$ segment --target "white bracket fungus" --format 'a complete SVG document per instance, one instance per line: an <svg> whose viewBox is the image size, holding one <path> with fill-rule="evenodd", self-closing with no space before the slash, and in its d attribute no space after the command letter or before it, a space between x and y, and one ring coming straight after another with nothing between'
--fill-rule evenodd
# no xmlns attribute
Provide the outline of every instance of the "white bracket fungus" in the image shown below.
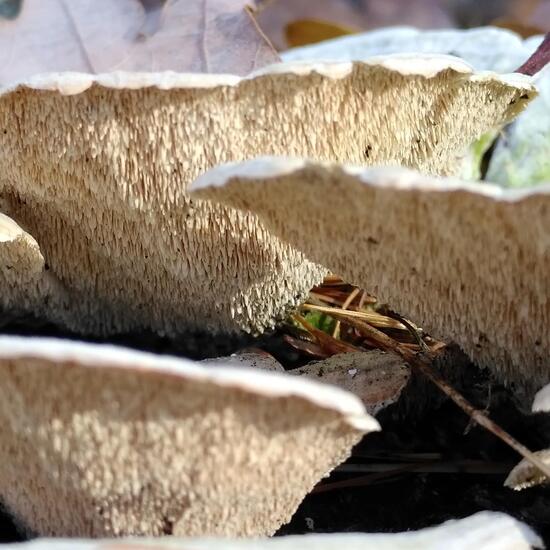
<svg viewBox="0 0 550 550"><path fill-rule="evenodd" d="M336 387L284 374L229 366L204 364L113 347L50 339L9 337L0 337L0 499L28 531L44 536L99 537L139 535L158 536L165 534L185 535L254 536L271 534L289 520L302 499L322 477L343 461L363 435L380 427L367 413L359 398Z"/></svg>
<svg viewBox="0 0 550 550"><path fill-rule="evenodd" d="M547 384L536 393L532 406L532 411L536 413L541 412L550 412L550 384Z"/></svg>
<svg viewBox="0 0 550 550"><path fill-rule="evenodd" d="M456 171L470 143L489 130L501 126L515 116L536 93L529 77L474 72L465 62L448 56L406 55L375 58L363 63L292 63L275 65L247 76L158 73L114 73L99 75L68 73L40 75L0 89L0 195L7 213L27 228L37 240L51 271L72 294L71 311L65 313L52 304L50 317L66 315L69 328L102 333L149 329L174 335L193 328L208 331L262 330L274 324L322 278L326 269L305 260L304 256L267 232L254 216L188 199L187 186L195 177L219 163L246 159L262 154L291 155L362 164L396 163L444 175Z"/></svg>
<svg viewBox="0 0 550 550"><path fill-rule="evenodd" d="M210 538L198 539L165 537L153 539L96 540L79 540L47 539L2 546L7 550L182 550L363 550L439 550L446 547L455 550L528 550L532 548L543 549L544 545L540 537L527 526L514 518L498 512L480 512L466 518L448 521L438 526L411 532L391 534L386 533L374 534L351 533L339 534L317 534L279 537L268 539L244 540L223 540Z"/></svg>
<svg viewBox="0 0 550 550"><path fill-rule="evenodd" d="M517 491L536 486L542 484L550 482L546 475L543 473L527 459L524 458L514 467L506 479L504 483L505 486ZM550 465L550 449L545 449L533 453L545 464Z"/></svg>
<svg viewBox="0 0 550 550"><path fill-rule="evenodd" d="M384 168L365 169L293 160L285 167L285 160L266 158L218 168L198 179L192 187L192 196L253 212L273 234L352 283L365 288L437 337L456 341L479 365L489 367L502 379L535 388L549 381L550 331L549 285L550 185L528 190L507 190L487 184L466 183L451 179L438 179L403 169Z"/></svg>

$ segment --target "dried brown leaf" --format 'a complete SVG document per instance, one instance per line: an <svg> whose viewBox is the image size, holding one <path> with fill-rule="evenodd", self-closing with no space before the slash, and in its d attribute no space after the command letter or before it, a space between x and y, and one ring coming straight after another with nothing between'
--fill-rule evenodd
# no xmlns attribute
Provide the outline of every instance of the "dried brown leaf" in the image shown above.
<svg viewBox="0 0 550 550"><path fill-rule="evenodd" d="M357 395L362 400L370 414L376 414L382 409L398 400L401 393L410 378L410 369L396 355L383 353L377 350L366 352L349 353L334 355L322 361L311 363L289 372L292 374L305 376L338 386Z"/></svg>
<svg viewBox="0 0 550 550"><path fill-rule="evenodd" d="M317 19L302 19L289 23L285 28L285 38L289 47L297 47L315 43L351 34L358 32L358 29Z"/></svg>
<svg viewBox="0 0 550 550"><path fill-rule="evenodd" d="M246 5L247 0L117 0L25 0L18 16L13 20L0 19L0 85L38 73L53 71L77 71L98 73L116 70L141 71L217 72L243 74L278 60L277 55L262 34Z"/></svg>
<svg viewBox="0 0 550 550"><path fill-rule="evenodd" d="M437 28L451 26L451 21L444 8L438 0L418 0L414 2L405 2L401 0L277 0L270 2L266 2L258 18L259 24L278 49L286 49L289 45L285 39L285 28L290 24L301 19L309 19L318 18L339 26L357 28L365 30L391 25L412 25L424 28Z"/></svg>

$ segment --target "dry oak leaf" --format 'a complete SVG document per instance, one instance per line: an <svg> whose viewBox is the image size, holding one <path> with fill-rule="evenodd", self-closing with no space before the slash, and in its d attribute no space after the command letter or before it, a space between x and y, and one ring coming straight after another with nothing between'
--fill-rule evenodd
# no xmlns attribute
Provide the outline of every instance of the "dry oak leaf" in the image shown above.
<svg viewBox="0 0 550 550"><path fill-rule="evenodd" d="M266 6L258 13L258 23L278 49L285 50L289 45L285 38L285 30L288 25L302 19L316 18L333 24L360 29L373 29L396 24L417 26L421 28L444 28L452 26L452 20L437 0L418 0L414 2L404 2L398 0L333 0L278 0L270 2L262 2Z"/></svg>
<svg viewBox="0 0 550 550"><path fill-rule="evenodd" d="M220 72L242 75L279 60L277 55L257 26L244 0L174 0L160 1L116 0L26 0L18 16L14 20L0 19L0 85L38 73L61 71L76 71L98 73L116 70L139 71Z"/></svg>

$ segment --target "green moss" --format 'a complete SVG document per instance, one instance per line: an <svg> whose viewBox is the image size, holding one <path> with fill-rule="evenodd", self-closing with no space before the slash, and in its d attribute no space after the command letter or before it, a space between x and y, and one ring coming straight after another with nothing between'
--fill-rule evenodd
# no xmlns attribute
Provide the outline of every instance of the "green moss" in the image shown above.
<svg viewBox="0 0 550 550"><path fill-rule="evenodd" d="M322 331L328 333L332 333L335 325L335 320L324 313L316 311L310 311L305 314L304 317L310 324Z"/></svg>

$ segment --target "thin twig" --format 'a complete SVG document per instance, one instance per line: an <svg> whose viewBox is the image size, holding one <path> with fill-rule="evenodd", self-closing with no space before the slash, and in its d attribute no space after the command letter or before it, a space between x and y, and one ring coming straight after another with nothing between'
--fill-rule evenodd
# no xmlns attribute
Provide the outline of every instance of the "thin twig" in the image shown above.
<svg viewBox="0 0 550 550"><path fill-rule="evenodd" d="M334 482L319 483L311 493L320 493L340 489L364 486L392 480L398 475L410 473L446 473L469 474L502 474L510 471L513 465L480 461L471 461L437 462L431 464L424 462L404 464L365 464L361 465L345 464L336 468L335 473L346 473L371 471L371 474Z"/></svg>
<svg viewBox="0 0 550 550"><path fill-rule="evenodd" d="M453 473L476 474L496 474L509 473L515 464L496 462L491 462L480 460L447 460L423 461L412 463L388 463L344 464L337 467L333 472L343 473L392 472L398 467L410 465L415 467L415 472L422 473Z"/></svg>
<svg viewBox="0 0 550 550"><path fill-rule="evenodd" d="M405 326L391 317L388 317L375 312L362 312L350 310L344 310L340 308L327 306L322 306L314 304L305 303L300 306L301 309L308 310L317 311L334 316L337 312L343 316L343 321L347 323L347 317L361 319L365 320L374 325L383 328L391 328L401 330L406 330Z"/></svg>
<svg viewBox="0 0 550 550"><path fill-rule="evenodd" d="M362 321L351 318L346 318L339 312L334 312L333 317L338 317L359 330L386 351L400 355L410 366L420 372L433 383L478 424L492 433L512 448L550 479L550 465L546 464L533 453L494 422L480 410L475 408L471 403L448 383L433 367L433 353L424 351L417 353L403 346L382 332ZM409 324L409 330L417 331Z"/></svg>
<svg viewBox="0 0 550 550"><path fill-rule="evenodd" d="M550 61L550 32L545 35L543 41L537 49L515 72L521 73L532 76L544 68Z"/></svg>

